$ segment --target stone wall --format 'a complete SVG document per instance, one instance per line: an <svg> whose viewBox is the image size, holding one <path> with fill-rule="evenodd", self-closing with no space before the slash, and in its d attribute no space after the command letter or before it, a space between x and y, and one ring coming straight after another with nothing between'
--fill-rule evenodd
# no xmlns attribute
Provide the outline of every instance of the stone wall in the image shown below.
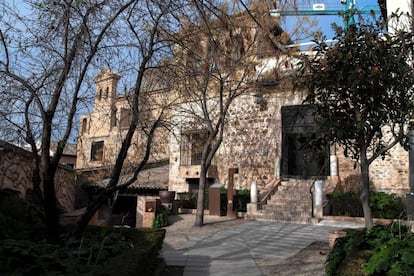
<svg viewBox="0 0 414 276"><path fill-rule="evenodd" d="M234 101L227 118L227 125L224 136L224 140L214 160L214 164L217 168L218 176L214 182L228 184L228 168L239 168L239 173L235 178L235 189L249 188L252 181L257 181L258 189L262 190L265 186L278 180L275 176L275 158L281 158L282 134L281 110L282 106L301 104L303 95L299 93L295 93L275 90L262 92L264 101L260 104L256 103L253 94L241 96ZM408 191L408 153L397 145L384 160L378 159L370 166L370 177L372 190L391 192L403 195ZM332 147L330 154L335 154L337 157L338 177L328 178L330 186L326 189L330 191L336 188L359 190L359 168L354 161L344 156L339 146ZM170 189L179 192L189 191L185 179L179 177L180 159L180 145L179 140L181 127L177 128L175 134L170 136Z"/></svg>
<svg viewBox="0 0 414 276"><path fill-rule="evenodd" d="M33 160L30 153L17 147L7 144L0 152L0 189L9 189L18 191L21 197L25 198L27 189L32 189L32 172ZM59 203L64 209L67 212L74 210L74 205L76 193L76 178L74 170L72 168L64 166L59 166L55 178L57 199Z"/></svg>
<svg viewBox="0 0 414 276"><path fill-rule="evenodd" d="M77 142L77 157L76 168L81 169L101 167L111 167L115 162L124 139L128 130L131 118L131 99L125 94L121 95L117 94L117 83L120 76L107 69L103 69L95 80L96 82L96 95L93 109L91 113L81 117L79 129L79 138ZM138 126L133 138L131 144L125 164L125 167L139 163L142 159L145 153L145 148L147 143L149 127L162 114L164 106L167 106L166 100L162 93L157 94L148 92L141 94L139 112L140 117ZM156 135L154 136L150 159L152 161L168 159L168 139L169 133L166 128L160 127L156 131ZM102 158L93 161L91 154L92 144L96 142L104 142L103 149Z"/></svg>
<svg viewBox="0 0 414 276"><path fill-rule="evenodd" d="M383 160L381 156L370 165L370 175L371 189L377 191L382 191L406 196L404 195L409 191L408 172L409 165L408 161L408 152L403 149L400 145L396 145ZM339 176L340 184L344 190L351 190L358 191L360 182L359 178L360 172L358 165L356 166L354 161L344 157L343 152L339 149L337 149Z"/></svg>
<svg viewBox="0 0 414 276"><path fill-rule="evenodd" d="M238 168L239 172L235 177L235 189L249 188L253 180L257 181L258 189L262 190L268 185L277 181L280 174L280 167L275 168L276 160L283 162L282 155L282 118L281 111L282 107L301 104L306 93L299 91L294 91L289 85L280 84L263 88L255 88L247 94L237 97L231 106L227 119L223 142L213 161L213 165L217 168L217 174L213 181L227 185L229 168ZM110 168L113 164L122 141L124 130L110 127L111 105L115 105L117 110L127 106L126 98L118 97L112 98L106 98L107 103L102 102L96 103L96 107L91 114L85 117L90 124L87 128L87 132L79 136L77 168L92 168L102 166L106 166ZM180 158L181 134L186 131L193 129L201 129L203 125L187 114L180 114L168 114L171 123L172 131L170 132L163 128L158 131L154 139L150 160L169 159L169 189L178 192L186 192L190 189L186 178L180 172L181 162ZM370 177L372 184L372 189L403 194L408 191L408 155L402 148L397 147L383 160L377 160L372 164ZM335 189L337 185L354 189L359 189L359 169L352 160L344 157L340 147L332 147L330 154L337 156L338 164L338 175L329 179L329 190ZM138 132L135 137L127 158L126 166L133 164L142 156L146 138ZM103 139L105 143L104 154L106 159L98 162L90 160L91 142ZM155 106L147 106L150 116L154 117L158 106L164 99L151 96ZM188 107L192 102L181 102L182 107ZM97 82L97 90L103 85ZM111 84L110 91L117 88ZM121 120L118 113L117 121Z"/></svg>

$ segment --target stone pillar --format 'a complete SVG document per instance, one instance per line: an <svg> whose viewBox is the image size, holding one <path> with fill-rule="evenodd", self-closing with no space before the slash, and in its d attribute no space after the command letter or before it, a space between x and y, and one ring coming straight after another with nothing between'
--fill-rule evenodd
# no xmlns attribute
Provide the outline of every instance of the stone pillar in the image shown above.
<svg viewBox="0 0 414 276"><path fill-rule="evenodd" d="M280 176L280 157L277 156L274 161L274 176L275 178L279 178Z"/></svg>
<svg viewBox="0 0 414 276"><path fill-rule="evenodd" d="M233 213L233 201L234 183L234 174L238 173L238 168L229 168L228 173L229 173L228 180L228 186L227 201L228 199L227 206L227 216L230 217L235 217L236 215L234 211Z"/></svg>
<svg viewBox="0 0 414 276"><path fill-rule="evenodd" d="M315 183L314 188L315 186L314 195L314 217L319 219L323 217L323 180L316 180Z"/></svg>
<svg viewBox="0 0 414 276"><path fill-rule="evenodd" d="M252 181L250 189L250 199L251 197L250 203L256 203L257 205L257 185L256 181Z"/></svg>
<svg viewBox="0 0 414 276"><path fill-rule="evenodd" d="M334 177L338 176L337 163L337 159L336 155L330 155L330 176Z"/></svg>
<svg viewBox="0 0 414 276"><path fill-rule="evenodd" d="M155 220L156 208L156 201L145 201L145 208L143 213L142 222L142 227L147 228L151 228L153 224L154 218Z"/></svg>

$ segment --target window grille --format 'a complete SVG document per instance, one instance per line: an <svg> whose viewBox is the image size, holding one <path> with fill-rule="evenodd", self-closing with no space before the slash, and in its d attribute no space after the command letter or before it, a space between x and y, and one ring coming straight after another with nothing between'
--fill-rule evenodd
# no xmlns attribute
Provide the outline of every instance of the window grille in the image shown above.
<svg viewBox="0 0 414 276"><path fill-rule="evenodd" d="M203 148L207 141L208 135L207 131L203 130L198 131L194 131L182 134L181 147L181 165L199 165L201 164Z"/></svg>

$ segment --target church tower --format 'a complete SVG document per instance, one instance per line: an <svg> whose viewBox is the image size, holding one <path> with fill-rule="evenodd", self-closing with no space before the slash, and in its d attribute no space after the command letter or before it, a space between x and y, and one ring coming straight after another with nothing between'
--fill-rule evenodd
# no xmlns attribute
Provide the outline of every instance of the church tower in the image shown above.
<svg viewBox="0 0 414 276"><path fill-rule="evenodd" d="M95 110L101 108L104 110L112 107L116 96L117 86L118 82L121 77L120 75L114 72L107 68L101 70L99 74L96 76L94 80L96 84L95 106Z"/></svg>

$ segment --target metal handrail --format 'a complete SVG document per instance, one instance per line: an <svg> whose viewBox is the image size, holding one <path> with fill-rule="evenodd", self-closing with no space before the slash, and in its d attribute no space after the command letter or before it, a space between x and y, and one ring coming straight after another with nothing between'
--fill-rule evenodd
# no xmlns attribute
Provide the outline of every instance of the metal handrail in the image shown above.
<svg viewBox="0 0 414 276"><path fill-rule="evenodd" d="M276 183L272 185L270 189L268 189L261 199L258 204L258 206L261 206L265 204L270 196L277 190L277 187L281 185L281 179L279 179L275 182L273 183Z"/></svg>

